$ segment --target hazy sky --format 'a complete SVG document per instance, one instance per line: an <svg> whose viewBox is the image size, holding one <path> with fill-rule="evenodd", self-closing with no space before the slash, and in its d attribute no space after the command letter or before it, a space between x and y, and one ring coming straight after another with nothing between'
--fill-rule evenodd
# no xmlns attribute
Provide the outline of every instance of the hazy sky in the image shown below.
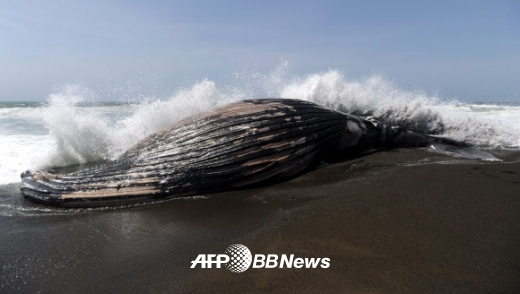
<svg viewBox="0 0 520 294"><path fill-rule="evenodd" d="M160 93L207 78L218 83L237 70L266 73L275 69L282 59L289 61L292 74L303 75L337 69L348 79L358 79L378 74L404 88L434 91L445 97L457 97L463 101L520 101L520 1L485 0L457 1L388 1L347 1L286 1L280 0L242 1L108 1L90 0L0 1L0 100L45 100L59 85L79 83L100 92L135 87L134 91L156 91Z"/></svg>

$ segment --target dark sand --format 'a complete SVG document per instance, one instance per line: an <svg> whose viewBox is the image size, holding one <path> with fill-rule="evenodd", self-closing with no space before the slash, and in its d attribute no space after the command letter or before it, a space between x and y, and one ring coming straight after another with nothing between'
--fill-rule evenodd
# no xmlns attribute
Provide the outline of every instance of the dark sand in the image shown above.
<svg viewBox="0 0 520 294"><path fill-rule="evenodd" d="M213 195L206 198L176 200L155 204L114 209L80 210L48 208L24 201L17 191L18 185L0 186L0 293L266 293L520 293L520 153L499 154L509 162L503 163L487 163L467 160L419 150L398 150L378 153L326 167L288 182L258 189ZM199 253L223 253L228 246L236 243L245 244L254 253L294 254L298 257L329 257L332 265L327 269L250 269L238 275L225 269L190 269L191 263ZM406 165L420 161L424 165ZM458 164L442 164L456 160Z"/></svg>

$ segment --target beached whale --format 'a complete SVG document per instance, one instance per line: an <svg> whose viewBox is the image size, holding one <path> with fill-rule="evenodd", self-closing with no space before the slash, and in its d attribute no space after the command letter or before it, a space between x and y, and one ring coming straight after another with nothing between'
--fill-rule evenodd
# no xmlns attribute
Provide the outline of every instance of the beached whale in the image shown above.
<svg viewBox="0 0 520 294"><path fill-rule="evenodd" d="M398 127L388 126L370 117L358 117L325 108L310 102L293 99L256 99L233 103L213 111L185 119L153 134L132 147L116 160L91 168L67 174L57 174L51 171L27 171L21 174L22 182L21 191L25 198L44 204L75 207L87 207L123 204L241 189L285 180L318 167L321 162L354 155L379 148L425 146L439 139L420 134Z"/></svg>

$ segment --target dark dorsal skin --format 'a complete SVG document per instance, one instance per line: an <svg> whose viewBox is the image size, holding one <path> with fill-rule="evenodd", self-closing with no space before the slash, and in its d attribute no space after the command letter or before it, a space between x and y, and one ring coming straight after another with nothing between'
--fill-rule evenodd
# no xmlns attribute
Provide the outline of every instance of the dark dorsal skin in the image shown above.
<svg viewBox="0 0 520 294"><path fill-rule="evenodd" d="M22 194L28 199L45 204L76 207L87 207L126 204L160 199L234 190L286 180L317 167L321 161L347 155L353 155L376 148L402 146L423 146L430 142L431 138L406 131L400 128L390 128L372 119L364 119L324 108L313 103L291 99L259 99L239 102L183 120L152 135L138 143L116 160L96 167L64 175L55 174L49 171L26 172L22 174Z"/></svg>

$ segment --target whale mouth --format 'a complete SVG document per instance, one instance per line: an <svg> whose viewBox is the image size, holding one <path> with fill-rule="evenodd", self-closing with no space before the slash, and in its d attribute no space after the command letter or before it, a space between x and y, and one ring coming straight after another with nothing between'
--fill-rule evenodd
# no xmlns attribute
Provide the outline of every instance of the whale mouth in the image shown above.
<svg viewBox="0 0 520 294"><path fill-rule="evenodd" d="M21 174L22 183L21 184L21 194L27 199L40 203L50 205L60 205L61 197L63 193L67 193L67 189L59 181L60 175L56 174L52 171L37 171L35 172L27 170Z"/></svg>
<svg viewBox="0 0 520 294"><path fill-rule="evenodd" d="M115 188L105 188L88 191L83 191L73 185L62 179L62 175L54 173L52 170L40 171L31 171L27 170L21 174L22 181L20 190L24 198L38 203L52 206L81 208L86 207L96 207L122 205L158 201L163 195L152 194L150 189L143 189L143 187ZM126 189L127 193L122 193Z"/></svg>

